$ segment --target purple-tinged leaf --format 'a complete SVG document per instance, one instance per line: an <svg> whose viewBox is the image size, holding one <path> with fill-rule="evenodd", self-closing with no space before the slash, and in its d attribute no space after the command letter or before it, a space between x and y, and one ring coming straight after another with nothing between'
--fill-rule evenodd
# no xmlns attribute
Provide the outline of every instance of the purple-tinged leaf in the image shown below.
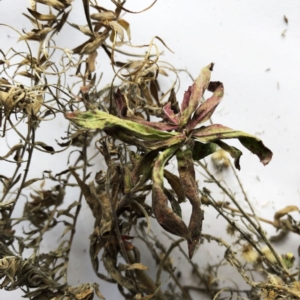
<svg viewBox="0 0 300 300"><path fill-rule="evenodd" d="M160 153L154 164L152 178L153 182L152 193L152 205L153 211L159 224L166 230L171 233L184 238L189 239L189 231L187 227L180 217L168 206L168 198L164 192L164 167L166 163L173 155L180 145L176 145L171 147Z"/></svg>
<svg viewBox="0 0 300 300"><path fill-rule="evenodd" d="M202 227L203 216L203 212L200 207L201 205L201 200L200 198L197 184L195 180L195 173L192 152L191 148L183 151L179 149L176 153L178 164L178 169L182 186L185 187L185 192L186 196L189 200L192 206L192 213L191 215L188 229L189 229L191 239L188 241L189 257L192 258L194 251L198 244L200 239Z"/></svg>
<svg viewBox="0 0 300 300"><path fill-rule="evenodd" d="M186 109L189 105L190 98L192 93L192 88L193 87L189 86L187 91L185 91L183 100L181 106L181 112L185 111Z"/></svg>
<svg viewBox="0 0 300 300"><path fill-rule="evenodd" d="M174 130L178 128L178 125L173 124L169 124L160 122L152 122L136 117L124 117L123 119L139 123L150 127L158 130L165 131L170 131Z"/></svg>
<svg viewBox="0 0 300 300"><path fill-rule="evenodd" d="M166 170L164 170L164 176L167 180L171 187L175 192L179 203L185 202L185 193L182 185L180 180L177 176Z"/></svg>
<svg viewBox="0 0 300 300"><path fill-rule="evenodd" d="M192 131L192 135L199 141L204 143L211 142L215 142L221 139L228 139L237 138L241 143L244 146L254 154L258 156L260 160L264 165L268 164L272 157L272 152L266 147L264 145L260 139L254 136L241 131L238 131L224 126L219 124L213 124L215 125L205 126L201 127Z"/></svg>
<svg viewBox="0 0 300 300"><path fill-rule="evenodd" d="M221 101L224 94L224 88L222 83L215 91L212 96L199 106L195 112L193 116L191 121L187 124L188 129L192 129L196 127L198 125L207 121L211 116Z"/></svg>
<svg viewBox="0 0 300 300"><path fill-rule="evenodd" d="M209 84L211 72L213 68L214 63L212 63L207 66L201 70L200 74L190 89L185 93L184 98L182 105L181 115L180 119L179 124L180 129L184 127L186 125L190 118L192 114L193 114L200 103L202 97Z"/></svg>
<svg viewBox="0 0 300 300"><path fill-rule="evenodd" d="M172 124L176 124L177 125L179 121L179 116L175 114L172 108L171 109L171 104L169 101L163 108L164 113L165 117L165 119L172 123Z"/></svg>
<svg viewBox="0 0 300 300"><path fill-rule="evenodd" d="M122 95L120 90L118 88L117 93L114 94L114 99L116 104L118 117L122 118L127 116L127 110L128 110L126 102L123 95Z"/></svg>

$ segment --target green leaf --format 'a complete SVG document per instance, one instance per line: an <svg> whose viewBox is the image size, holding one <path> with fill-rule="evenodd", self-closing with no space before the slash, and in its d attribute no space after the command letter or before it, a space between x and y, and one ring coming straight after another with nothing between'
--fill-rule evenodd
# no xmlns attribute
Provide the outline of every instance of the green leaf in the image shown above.
<svg viewBox="0 0 300 300"><path fill-rule="evenodd" d="M193 151L193 160L197 160L197 161L204 158L209 155L210 155L215 152L217 148L216 144L212 143L206 143L206 144L195 141Z"/></svg>
<svg viewBox="0 0 300 300"><path fill-rule="evenodd" d="M264 145L260 139L254 136L244 132L235 130L224 126L219 124L216 124L208 126L204 126L198 129L193 130L192 134L195 138L201 142L205 143L210 142L215 142L222 139L228 139L237 138L241 143L244 146L254 154L258 156L261 162L265 165L269 163L272 158L272 152L266 147Z"/></svg>
<svg viewBox="0 0 300 300"><path fill-rule="evenodd" d="M167 161L173 156L177 149L178 149L179 145L175 145L161 152L155 162L153 169L153 173L152 178L153 182L152 193L152 205L153 211L159 224L166 230L171 233L184 238L189 239L189 231L187 227L180 217L168 206L168 198L164 192L164 167Z"/></svg>
<svg viewBox="0 0 300 300"><path fill-rule="evenodd" d="M120 130L130 135L132 135L143 140L162 140L173 137L180 133L173 133L161 131L139 123L128 120L124 120L112 115L105 112L98 110L86 112L77 111L64 114L66 118L78 125L87 129L100 129L98 130L110 129L117 132Z"/></svg>

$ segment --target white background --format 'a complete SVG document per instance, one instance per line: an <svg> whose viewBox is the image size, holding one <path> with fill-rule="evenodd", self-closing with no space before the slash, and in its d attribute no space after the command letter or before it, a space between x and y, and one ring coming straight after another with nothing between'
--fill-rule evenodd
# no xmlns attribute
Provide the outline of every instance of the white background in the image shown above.
<svg viewBox="0 0 300 300"><path fill-rule="evenodd" d="M297 0L283 1L267 0L263 1L195 0L183 1L175 0L171 1L159 1L147 12L140 14L127 14L123 17L131 24L132 44L147 44L153 36L158 35L175 53L174 55L165 48L163 59L171 63L178 69L186 69L196 78L200 69L212 62L216 63L211 80L222 81L225 87L225 97L213 117L212 121L259 136L274 153L273 159L266 168L260 164L257 158L243 149L244 154L241 160L242 169L239 173L246 190L259 215L271 219L275 211L291 204L299 206L300 192L299 182L300 174L299 158L300 96L300 59L299 55L300 45L300 4ZM74 284L95 281L88 257L88 240L93 224L89 219L89 210L84 208L79 220L72 258L75 268L70 271L70 283ZM0 22L8 24L19 30L31 30L32 26L21 14L29 5L29 1L19 0L1 0L0 5ZM67 25L55 41L62 47L71 47L84 41L85 37ZM0 48L5 51L11 46L21 48L25 43L17 43L19 35L6 27L0 27ZM208 211L206 215L203 228L204 232L218 235L224 223L212 213ZM215 248L209 248L206 243L198 251L194 260L205 266L208 260L215 256ZM70 22L85 24L84 13L81 1L75 0L70 18ZM105 72L103 86L111 80L111 73L105 55L102 51L98 56L97 67L100 72ZM295 254L299 245L299 238L291 234L283 247L282 252L290 251ZM137 11L149 5L150 1L128 0L127 8ZM43 170L56 168L48 155L46 160L42 158L37 167L38 175ZM107 299L119 299L114 288L109 293L110 285L100 284L100 290ZM182 72L179 99L192 80ZM16 299L16 294L0 291L0 296ZM235 186L231 172L221 175ZM56 138L55 127L44 131ZM180 260L175 263L180 267L184 266ZM288 25L284 21L284 14L288 19ZM187 216L190 207L185 205ZM58 131L63 124L58 124ZM102 6L106 7L105 3L100 2ZM0 140L1 146L6 143ZM48 240L49 247L53 242ZM206 185L200 182L200 187ZM218 255L224 255L221 250ZM281 36L285 29L285 36Z"/></svg>

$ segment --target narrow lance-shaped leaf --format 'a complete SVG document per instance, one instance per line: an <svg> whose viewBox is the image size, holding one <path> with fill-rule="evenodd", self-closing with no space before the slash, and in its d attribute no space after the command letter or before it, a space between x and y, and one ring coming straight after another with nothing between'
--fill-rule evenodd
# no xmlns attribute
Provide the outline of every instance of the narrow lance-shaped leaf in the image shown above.
<svg viewBox="0 0 300 300"><path fill-rule="evenodd" d="M111 129L116 128L116 131L121 130L127 133L143 140L162 140L173 137L180 134L160 131L145 125L135 122L128 120L124 120L112 115L102 111L97 110L95 111L83 112L79 111L71 112L65 114L65 117L73 122L78 125L88 129L101 129L99 130L107 129Z"/></svg>
<svg viewBox="0 0 300 300"><path fill-rule="evenodd" d="M261 162L265 165L269 163L272 158L272 152L266 147L264 145L260 139L252 135L226 127L222 125L218 124L212 125L193 130L193 136L200 141L205 143L210 142L214 142L221 139L228 139L237 138L241 143L244 146L254 154L258 156Z"/></svg>
<svg viewBox="0 0 300 300"><path fill-rule="evenodd" d="M192 86L186 93L184 97L184 100L182 104L180 121L179 122L179 127L182 128L186 125L191 116L195 111L199 104L203 95L209 84L211 72L213 68L214 63L212 63L207 66L201 70L200 74ZM190 98L189 96L188 98L189 94L190 92Z"/></svg>
<svg viewBox="0 0 300 300"><path fill-rule="evenodd" d="M195 249L199 242L201 234L203 217L203 212L200 207L201 205L201 198L200 200L197 184L195 180L195 172L193 163L192 152L191 147L183 151L179 149L176 154L178 162L178 169L180 177L181 182L185 189L186 196L189 200L192 206L192 212L188 228L190 233L191 238L188 242L189 256L191 259L195 250Z"/></svg>
<svg viewBox="0 0 300 300"><path fill-rule="evenodd" d="M156 160L153 169L153 173L152 178L153 182L152 195L152 203L153 211L156 217L158 222L164 229L173 234L189 239L189 231L187 227L180 217L172 211L172 210L168 205L168 199L164 192L164 186L163 182L164 178L164 167L166 162L170 159L177 149L178 149L179 145L176 145L171 147L160 153L160 154Z"/></svg>
<svg viewBox="0 0 300 300"><path fill-rule="evenodd" d="M222 99L224 94L224 88L223 84L220 84L220 85L215 91L212 96L199 106L195 112L191 121L189 122L188 126L189 130L194 128L198 125L207 121L211 116L214 112L217 106L218 106Z"/></svg>
<svg viewBox="0 0 300 300"><path fill-rule="evenodd" d="M229 153L234 160L234 164L237 169L240 170L240 163L239 163L242 152L238 149L225 143L225 142L219 140L214 142L224 150Z"/></svg>
<svg viewBox="0 0 300 300"><path fill-rule="evenodd" d="M164 170L164 176L167 180L170 185L175 192L177 196L179 204L185 201L185 193L182 185L179 178L174 174L173 174L167 170Z"/></svg>

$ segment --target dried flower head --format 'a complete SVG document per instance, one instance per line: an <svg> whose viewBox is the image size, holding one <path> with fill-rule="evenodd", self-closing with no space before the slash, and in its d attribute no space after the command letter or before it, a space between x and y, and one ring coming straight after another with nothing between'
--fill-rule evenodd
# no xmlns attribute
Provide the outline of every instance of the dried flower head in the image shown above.
<svg viewBox="0 0 300 300"><path fill-rule="evenodd" d="M234 236L236 232L236 228L230 224L228 224L226 228L226 232L231 236Z"/></svg>
<svg viewBox="0 0 300 300"><path fill-rule="evenodd" d="M272 290L263 289L261 293L261 299L264 300L271 300L276 299L278 295L276 291Z"/></svg>
<svg viewBox="0 0 300 300"><path fill-rule="evenodd" d="M229 167L230 163L229 156L228 158L228 154L225 150L221 149L218 149L217 151L212 154L211 159L215 168L221 171L225 168L225 169Z"/></svg>
<svg viewBox="0 0 300 300"><path fill-rule="evenodd" d="M276 258L272 252L269 247L266 246L262 248L261 251L270 262L274 263L276 262Z"/></svg>
<svg viewBox="0 0 300 300"><path fill-rule="evenodd" d="M257 259L259 255L257 251L254 249L253 249L252 245L248 244L247 244L243 246L242 251L242 257L248 262L255 262Z"/></svg>

